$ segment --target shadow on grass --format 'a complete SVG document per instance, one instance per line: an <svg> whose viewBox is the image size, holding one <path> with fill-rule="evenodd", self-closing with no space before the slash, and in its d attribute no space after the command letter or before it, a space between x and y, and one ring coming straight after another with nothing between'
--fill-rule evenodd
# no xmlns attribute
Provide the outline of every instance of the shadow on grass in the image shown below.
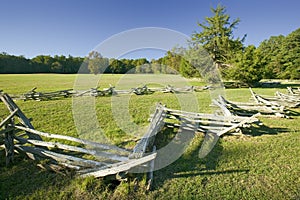
<svg viewBox="0 0 300 200"><path fill-rule="evenodd" d="M287 83L281 84L283 83L275 81L273 82L261 82L250 86L253 88L274 88L283 89L289 87L295 88L300 87L300 84L298 83ZM226 82L223 82L225 88L232 88L230 89L237 88L248 88L250 85L244 83L238 82L228 81L224 81Z"/></svg>
<svg viewBox="0 0 300 200"><path fill-rule="evenodd" d="M293 110L289 109L288 112L288 116L291 117L295 117L300 116L300 109L298 108L297 108Z"/></svg>
<svg viewBox="0 0 300 200"><path fill-rule="evenodd" d="M289 132L289 129L287 128L278 127L276 128L271 128L263 124L264 125L256 125L249 127L251 128L243 129L243 134L244 134L256 137L256 136L269 135L276 135L282 133Z"/></svg>
<svg viewBox="0 0 300 200"><path fill-rule="evenodd" d="M300 87L300 84L296 83L287 83L281 84L281 83L279 84L272 84L274 85L270 84L272 85L268 84L261 84L257 87L260 88L258 87L263 88L271 88L286 89L288 87L290 87L295 88Z"/></svg>
<svg viewBox="0 0 300 200"><path fill-rule="evenodd" d="M218 141L212 150L205 158L201 159L199 157L199 150L203 140L203 136L201 137L196 134L189 146L181 157L171 164L166 167L154 172L154 181L153 188L154 190L160 188L164 183L166 181L173 178L185 178L204 175L208 176L213 175L235 173L246 173L250 170L246 169L232 169L220 171L216 170L218 166L219 160L223 152L222 141ZM157 135L156 141L159 141L161 146L164 144L160 141L166 141L165 138L170 139L171 135L175 132L173 129L167 129Z"/></svg>
<svg viewBox="0 0 300 200"><path fill-rule="evenodd" d="M42 190L49 190L52 186L59 187L63 187L68 184L71 179L65 176L60 175L56 173L42 170L36 166L36 162L24 157L23 155L16 155L14 161L10 166L6 167L5 164L5 156L4 151L0 150L0 157L1 158L0 165L0 195L1 193L0 199L14 199L30 195L37 191Z"/></svg>

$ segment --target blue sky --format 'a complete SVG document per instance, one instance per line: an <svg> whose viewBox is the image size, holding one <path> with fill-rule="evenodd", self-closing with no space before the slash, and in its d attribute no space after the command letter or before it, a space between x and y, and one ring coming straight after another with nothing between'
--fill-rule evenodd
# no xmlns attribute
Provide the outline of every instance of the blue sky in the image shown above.
<svg viewBox="0 0 300 200"><path fill-rule="evenodd" d="M197 26L197 22L203 22L206 16L211 16L210 7L214 7L219 3L227 7L227 12L233 19L240 18L241 22L233 34L237 37L241 37L247 33L245 44L253 44L257 46L265 39L267 39L271 36L281 34L286 35L300 27L300 0L294 0L277 1L271 0L256 0L248 1L226 0L213 1L203 0L47 0L0 0L0 52L5 52L16 55L23 55L29 58L39 55L60 55L85 56L100 43L110 37L123 31L135 28L148 27L159 27L171 29L180 32L189 36L195 31L199 31L201 29ZM134 52L123 57L145 57L149 59L163 55L162 51L147 51L141 52Z"/></svg>

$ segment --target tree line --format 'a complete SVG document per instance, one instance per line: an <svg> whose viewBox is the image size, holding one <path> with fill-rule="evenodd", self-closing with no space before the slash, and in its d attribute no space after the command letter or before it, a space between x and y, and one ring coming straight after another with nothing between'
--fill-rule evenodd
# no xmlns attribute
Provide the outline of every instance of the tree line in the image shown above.
<svg viewBox="0 0 300 200"><path fill-rule="evenodd" d="M78 73L78 71L82 73L93 73L97 74L101 71L100 66L105 66L105 70L104 73L110 73L123 74L137 67L137 66L142 69L136 71L145 72L140 66L150 63L147 59L143 58L139 59L120 59L122 60L103 58L98 52L92 52L86 57L73 57L69 55L68 57L61 55L62 56L39 55L33 58L29 59L22 56L9 55L9 54L4 52L0 54L0 73L4 74L7 73L54 73L71 74ZM92 68L92 62L98 66L96 68ZM107 63L102 63L101 64L102 60ZM100 63L96 63L100 61Z"/></svg>
<svg viewBox="0 0 300 200"><path fill-rule="evenodd" d="M39 55L31 59L25 58L24 56L20 56L10 55L4 52L0 54L0 73L77 73L84 59L80 57L73 57L69 55L68 57L62 55L60 56L56 55L52 57L48 55Z"/></svg>
<svg viewBox="0 0 300 200"><path fill-rule="evenodd" d="M215 8L211 8L213 16L205 18L204 22L198 24L201 30L193 33L189 41L191 50L199 45L204 48L220 71L223 79L240 81L249 85L253 85L262 79L300 79L300 28L287 35L272 36L264 41L257 47L253 45L246 46L243 44L246 36L239 38L235 38L232 31L238 27L240 19L230 21L230 17L226 12L226 8L220 4ZM202 76L192 63L179 53L177 53L176 48L167 52L164 57L149 61L145 58L133 59L127 59L105 58L99 52L91 51L87 57L58 56L40 55L30 59L20 56L16 56L5 53L0 53L0 73L91 73L95 74L102 73L114 73L118 74L131 73L157 73L180 74L186 77L198 77Z"/></svg>
<svg viewBox="0 0 300 200"><path fill-rule="evenodd" d="M30 59L20 56L10 55L4 52L0 54L0 74L6 74L10 73L14 74L23 73L60 73L64 74L85 73L94 73L92 74L105 73L121 74L130 73L153 73L174 74L178 74L177 70L177 63L173 59L170 52L168 52L168 56L157 60L148 61L146 58L132 59L125 59L106 58L102 56L99 52L93 51L86 57L73 57L69 55L68 57L61 55L62 56L39 55L35 57Z"/></svg>

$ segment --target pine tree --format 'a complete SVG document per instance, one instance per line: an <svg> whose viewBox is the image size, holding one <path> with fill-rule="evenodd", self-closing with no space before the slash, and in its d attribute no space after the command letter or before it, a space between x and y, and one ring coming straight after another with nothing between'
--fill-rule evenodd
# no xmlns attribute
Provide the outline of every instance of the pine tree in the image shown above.
<svg viewBox="0 0 300 200"><path fill-rule="evenodd" d="M211 10L214 15L211 17L206 17L204 23L198 23L198 26L203 30L200 32L195 32L192 36L191 44L196 45L202 45L208 52L213 60L218 66L227 65L228 60L230 60L233 54L243 48L242 42L245 40L246 35L241 39L234 39L233 35L233 31L241 20L237 19L230 23L230 16L226 12L225 7L219 4L215 9L211 7Z"/></svg>

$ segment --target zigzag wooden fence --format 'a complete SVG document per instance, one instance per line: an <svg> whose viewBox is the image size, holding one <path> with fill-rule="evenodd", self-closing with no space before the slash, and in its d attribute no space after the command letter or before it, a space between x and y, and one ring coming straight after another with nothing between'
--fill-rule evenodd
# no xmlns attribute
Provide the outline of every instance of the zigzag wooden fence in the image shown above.
<svg viewBox="0 0 300 200"><path fill-rule="evenodd" d="M235 102L227 100L222 96L219 96L219 99L214 99L213 104L219 107L222 112L225 116L230 116L234 115L243 116L247 116L252 115L256 113L259 113L266 116L273 117L289 118L288 114L289 112L288 108L296 108L300 106L300 96L294 94L294 95L283 94L283 93L277 91L274 96L263 96L256 94L250 87L249 89L251 93L253 102Z"/></svg>
<svg viewBox="0 0 300 200"><path fill-rule="evenodd" d="M123 94L128 94L145 95L152 94L155 92L171 93L192 92L197 92L209 89L211 87L207 86L201 87L192 86L181 88L176 88L170 85L165 86L167 87L161 88L150 88L146 85L144 85L140 87L132 88L129 90L117 90L114 86L110 85L110 87L100 90L99 87L93 88L88 89L83 91L77 91L72 89L62 90L51 92L38 92L36 87L29 91L29 92L22 94L19 98L19 99L26 100L37 100L35 101L51 100L55 99L71 97L90 96L98 97L101 96L107 96Z"/></svg>
<svg viewBox="0 0 300 200"><path fill-rule="evenodd" d="M290 95L300 96L300 87L297 88L287 87L287 89Z"/></svg>
<svg viewBox="0 0 300 200"><path fill-rule="evenodd" d="M265 116L274 117L288 118L287 113L287 111L284 106L275 105L271 105L262 103L255 103L257 102L252 103L236 102L230 101L219 95L219 99L217 99L213 100L213 104L219 107L223 114L227 116L236 116L234 115L241 116L250 116L259 113Z"/></svg>
<svg viewBox="0 0 300 200"><path fill-rule="evenodd" d="M149 171L150 183L153 177L153 171L156 155L155 139L157 134L165 127L178 127L193 131L213 134L219 137L227 133L240 133L242 128L247 128L253 123L259 122L255 115L250 117L216 115L214 114L196 113L170 109L158 104L154 113L151 117L151 122L144 136L140 139L132 150L122 148L107 144L103 144L69 136L49 133L35 130L30 121L12 99L9 95L1 92L0 97L1 101L6 105L10 113L0 124L0 135L4 134L6 157L6 164L12 163L15 151L26 154L30 158L34 160L45 160L38 165L41 167L59 172L66 169L71 169L76 171L78 175L85 177L86 176L102 177L110 175L116 175L122 172L127 172L134 168L145 168ZM69 145L70 142L76 143L76 145Z"/></svg>
<svg viewBox="0 0 300 200"><path fill-rule="evenodd" d="M285 95L277 91L275 94L275 96L273 97L262 96L257 94L250 88L249 89L252 95L252 97L256 103L261 103L267 105L277 106L281 106L289 108L295 108L300 106L300 99L296 97L288 96L290 95Z"/></svg>

